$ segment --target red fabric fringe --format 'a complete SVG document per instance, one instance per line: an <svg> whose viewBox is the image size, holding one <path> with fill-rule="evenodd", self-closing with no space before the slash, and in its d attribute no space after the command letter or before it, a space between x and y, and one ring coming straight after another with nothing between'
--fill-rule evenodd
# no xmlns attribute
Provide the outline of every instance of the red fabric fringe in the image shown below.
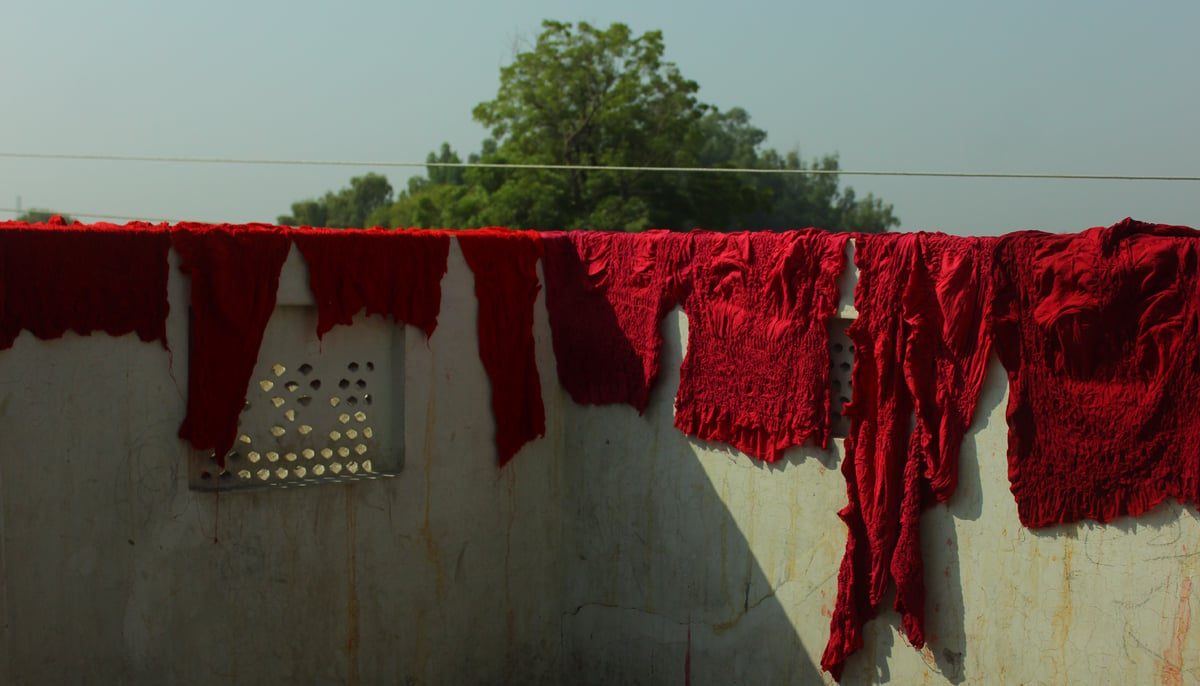
<svg viewBox="0 0 1200 686"><path fill-rule="evenodd" d="M305 228L288 231L308 265L310 286L318 307L318 338L337 325L350 325L356 313L365 309L367 315L379 314L418 327L430 337L436 328L441 302L441 281L446 272L450 238L446 232L407 230L338 230Z"/></svg>
<svg viewBox="0 0 1200 686"><path fill-rule="evenodd" d="M676 403L675 427L701 439L726 443L767 462L778 460L784 450L812 438L826 447L830 430L828 320L836 312L839 276L843 268L846 235L809 230L779 233L693 234L694 265L692 283L682 304L688 316L688 340Z"/></svg>
<svg viewBox="0 0 1200 686"><path fill-rule="evenodd" d="M996 253L995 332L999 357L1009 373L1009 478L1022 524L1035 528L1090 518L1104 523L1118 516L1143 514L1169 497L1200 503L1200 280L1197 269L1200 233L1188 228L1146 224L1128 219L1109 228L1094 228L1074 236L1027 232L1001 237Z"/></svg>
<svg viewBox="0 0 1200 686"><path fill-rule="evenodd" d="M166 348L168 256L171 238L166 225L139 223L117 226L109 224L65 225L60 221L48 223L0 222L0 350L10 348L21 330L28 330L40 339L59 338L68 330L85 335L100 330L115 336L136 332L142 341L160 340Z"/></svg>
<svg viewBox="0 0 1200 686"><path fill-rule="evenodd" d="M290 248L289 234L282 228L262 225L239 226L183 223L173 231L174 247L181 257L181 270L191 276L192 331L190 352L187 415L178 434L200 450L214 449L216 460L221 466L236 437L237 419L245 404L247 391L267 323L274 310L281 268Z"/></svg>
<svg viewBox="0 0 1200 686"><path fill-rule="evenodd" d="M957 238L934 234L887 234L857 236L855 259L860 274L855 300L860 317L847 330L856 349L853 373L853 398L844 411L851 421L842 468L847 485L848 505L838 513L848 527L847 547L839 573L838 593L822 667L839 679L847 657L863 645L862 626L875 615L893 581L897 589L895 605L910 643L919 648L924 644L924 590L919 517L931 505L948 501L957 484L960 445L972 418L984 377L990 348L987 322L992 239ZM917 419L910 435L910 420Z"/></svg>
<svg viewBox="0 0 1200 686"><path fill-rule="evenodd" d="M578 404L629 403L641 413L646 409L660 367L661 320L681 299L680 289L687 279L684 271L690 266L690 237L686 234L652 231L639 234L592 232L559 232L543 234L546 302L560 383Z"/></svg>
<svg viewBox="0 0 1200 686"><path fill-rule="evenodd" d="M536 362L533 332L534 305L539 289L536 267L542 252L542 241L537 233L490 229L460 232L455 234L466 261L474 274L476 294L479 306L478 327L480 357L491 381L492 399L499 462L502 467L528 442L545 434L545 414Z"/></svg>

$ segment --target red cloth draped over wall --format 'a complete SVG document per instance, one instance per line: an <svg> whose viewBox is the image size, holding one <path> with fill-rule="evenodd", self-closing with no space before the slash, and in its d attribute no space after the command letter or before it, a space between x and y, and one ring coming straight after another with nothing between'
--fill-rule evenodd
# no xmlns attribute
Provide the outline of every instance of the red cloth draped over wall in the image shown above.
<svg viewBox="0 0 1200 686"><path fill-rule="evenodd" d="M1033 528L1090 518L1104 523L1120 515L1139 515L1168 498L1200 502L1200 280L1197 268L1200 233L1187 228L1145 224L1128 219L1110 228L1094 228L1073 236L1026 232L1001 237L996 253L995 333L998 355L1009 373L1009 478L1022 523Z"/></svg>
<svg viewBox="0 0 1200 686"><path fill-rule="evenodd" d="M200 450L213 449L216 460L221 466L236 437L237 419L245 404L247 391L267 323L274 310L281 268L290 248L289 234L282 228L262 225L240 226L191 224L179 224L173 233L175 250L182 256L180 270L191 276L191 342L189 362L187 415L178 434Z"/></svg>
<svg viewBox="0 0 1200 686"><path fill-rule="evenodd" d="M855 301L860 316L847 330L856 348L852 401L844 409L851 422L842 469L847 484L848 504L839 514L848 527L847 547L838 576L838 594L822 666L839 679L846 658L863 645L862 625L874 616L893 582L897 589L895 604L910 642L917 647L924 645L924 589L920 537L920 514L932 504L947 501L956 488L960 447L984 381L990 345L987 327L992 239L958 238L935 234L858 235L854 260L860 271Z"/></svg>
<svg viewBox="0 0 1200 686"><path fill-rule="evenodd" d="M680 302L690 263L690 237L686 234L653 231L637 234L594 232L559 232L543 234L546 301L560 383L578 404L628 403L641 412L645 410L660 367L661 319Z"/></svg>
<svg viewBox="0 0 1200 686"><path fill-rule="evenodd" d="M136 332L143 341L159 340L166 346L168 259L171 237L166 225L132 223L122 227L108 224L76 225L0 222L0 350L10 348L21 330L27 330L43 340L61 337L68 330L86 335L99 330L115 336Z"/></svg>
<svg viewBox="0 0 1200 686"><path fill-rule="evenodd" d="M336 325L350 325L355 314L365 309L367 315L379 314L418 327L430 337L436 328L441 302L441 281L446 272L450 237L443 231L295 229L288 231L308 265L310 287L318 307L318 337L322 336Z"/></svg>
<svg viewBox="0 0 1200 686"><path fill-rule="evenodd" d="M500 466L506 465L524 444L545 434L545 414L536 362L533 332L534 306L539 289L536 267L542 252L541 238L537 233L493 229L458 232L456 238L475 279L475 293L479 304L478 327L480 357L491 381L493 413L496 425L496 439Z"/></svg>
<svg viewBox="0 0 1200 686"><path fill-rule="evenodd" d="M811 439L825 447L830 431L828 320L835 313L838 299L837 280L843 268L846 235L814 230L777 233L769 232L722 234L694 232L692 280L683 303L688 319L688 340L676 403L675 427L701 439L726 443L765 461L776 461L785 449Z"/></svg>

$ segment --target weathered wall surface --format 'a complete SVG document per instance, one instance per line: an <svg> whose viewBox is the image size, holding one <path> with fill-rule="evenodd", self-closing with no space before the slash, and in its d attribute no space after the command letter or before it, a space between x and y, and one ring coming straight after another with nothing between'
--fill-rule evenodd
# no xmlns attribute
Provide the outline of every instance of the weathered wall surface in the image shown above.
<svg viewBox="0 0 1200 686"><path fill-rule="evenodd" d="M763 465L724 447L689 440L672 427L672 405L687 329L682 314L668 317L663 377L644 417L627 407L577 407L558 388L544 310L539 304L536 333L548 432L500 471L495 464L488 382L477 354L473 279L453 246L439 327L432 339L405 331L405 468L397 479L215 496L187 490L187 447L174 436L183 417L187 365L186 279L172 272L171 355L156 345L98 335L43 342L24 334L0 361L0 683L490 683L803 684L829 681L819 669L846 534L835 512L846 502L839 450L795 449L778 465ZM1033 532L1020 527L1006 477L1003 373L994 363L975 423L963 449L962 481L951 504L929 512L924 523L930 645L915 652L897 634L898 619L889 612L867 626L868 645L847 666L844 683L1199 683L1200 643L1193 587L1200 575L1200 519L1194 509L1167 505L1140 519ZM294 289L302 275L286 275L284 287Z"/></svg>

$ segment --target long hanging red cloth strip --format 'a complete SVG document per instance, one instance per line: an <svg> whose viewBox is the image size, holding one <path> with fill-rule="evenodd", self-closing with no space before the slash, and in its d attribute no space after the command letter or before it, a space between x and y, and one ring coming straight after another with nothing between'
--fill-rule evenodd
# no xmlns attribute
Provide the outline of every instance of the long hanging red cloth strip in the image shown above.
<svg viewBox="0 0 1200 686"><path fill-rule="evenodd" d="M541 238L537 233L492 229L455 233L466 261L475 276L475 292L479 306L478 323L480 356L492 384L492 408L495 421L499 463L502 467L528 442L545 434L545 414L536 362L533 332L534 305L539 288L536 266L542 252Z"/></svg>
<svg viewBox="0 0 1200 686"><path fill-rule="evenodd" d="M436 328L441 302L441 281L446 272L450 238L448 233L440 231L398 230L361 230L293 229L289 233L308 265L310 286L318 307L318 338L337 325L350 325L355 314L365 309L367 315L378 314L418 327L430 337Z"/></svg>
<svg viewBox="0 0 1200 686"><path fill-rule="evenodd" d="M86 335L99 330L118 337L135 331L142 341L160 340L166 348L168 254L171 239L166 226L134 222L121 227L109 224L65 225L61 221L49 223L0 222L0 350L9 348L23 328L41 339L59 338L68 330Z"/></svg>
<svg viewBox="0 0 1200 686"><path fill-rule="evenodd" d="M546 300L559 380L577 404L630 404L641 413L646 409L659 369L661 342L660 322L669 310L679 303L690 260L690 235L655 230L637 234L580 231L543 233Z"/></svg>
<svg viewBox="0 0 1200 686"><path fill-rule="evenodd" d="M843 268L846 235L806 230L780 233L694 234L693 280L683 304L688 317L688 340L676 402L675 427L698 438L729 444L750 455L770 462L778 459L784 450L812 438L821 446L827 445L830 427L829 388L828 319L835 313L838 297L837 280Z"/></svg>
<svg viewBox="0 0 1200 686"><path fill-rule="evenodd" d="M191 334L187 410L179 435L200 450L214 449L216 460L221 466L235 439L238 416L244 406L248 387L267 323L274 310L281 268L290 248L290 240L284 229L265 225L234 226L181 223L174 230L174 247L181 257L180 270L191 276Z"/></svg>
<svg viewBox="0 0 1200 686"><path fill-rule="evenodd" d="M924 644L924 590L919 517L932 504L949 500L957 484L960 446L973 414L985 376L990 344L987 327L992 239L958 238L930 233L857 236L855 258L860 274L855 300L859 315L848 331L856 350L852 402L844 409L851 422L842 469L847 484L848 504L839 514L848 527L847 547L839 573L838 595L831 623L831 635L822 659L822 667L839 679L846 658L863 645L862 626L875 615L893 581L897 591L895 605L910 643L919 648ZM914 414L916 419L911 435L908 428Z"/></svg>
<svg viewBox="0 0 1200 686"><path fill-rule="evenodd" d="M1021 522L1030 528L1089 519L1106 522L1118 516L1143 514L1169 497L1200 503L1200 276L1197 271L1200 233L1187 228L1147 224L1127 219L1109 228L1094 228L1073 236L1027 232L1001 237L995 257L995 332L998 355L1009 373L1009 478Z"/></svg>

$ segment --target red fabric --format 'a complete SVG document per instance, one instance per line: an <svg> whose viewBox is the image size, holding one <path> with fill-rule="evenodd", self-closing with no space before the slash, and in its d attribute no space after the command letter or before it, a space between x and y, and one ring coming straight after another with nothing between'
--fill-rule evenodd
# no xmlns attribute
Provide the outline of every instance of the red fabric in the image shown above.
<svg viewBox="0 0 1200 686"><path fill-rule="evenodd" d="M688 340L676 402L675 427L701 439L726 443L765 461L776 461L784 450L811 438L824 447L829 437L829 387L828 320L836 311L838 296L837 280L844 266L845 235L807 230L781 233L693 234L694 263L692 284L683 302L688 318Z"/></svg>
<svg viewBox="0 0 1200 686"><path fill-rule="evenodd" d="M1200 503L1200 279L1197 272L1200 233L1186 228L1145 224L1128 219L1110 228L1094 228L1077 235L1015 234L1001 238L996 253L995 333L998 355L1009 373L1009 479L1022 523L1032 528L1090 518L1104 523L1118 516L1144 514L1168 497Z"/></svg>
<svg viewBox="0 0 1200 686"><path fill-rule="evenodd" d="M436 328L441 302L441 281L446 272L450 237L443 231L294 229L289 232L308 265L310 286L318 307L318 338L337 325L350 325L354 315L365 308L367 315L378 314L421 328L430 337Z"/></svg>
<svg viewBox="0 0 1200 686"><path fill-rule="evenodd" d="M476 296L479 304L478 329L480 356L492 384L492 405L496 426L496 439L500 466L506 465L524 444L545 434L545 414L536 362L533 332L534 305L539 288L536 266L542 252L541 239L537 233L490 229L458 232L456 236L466 261L474 275Z"/></svg>
<svg viewBox="0 0 1200 686"><path fill-rule="evenodd" d="M637 234L595 232L543 233L546 300L559 380L577 404L628 403L642 413L648 405L651 390L659 372L661 340L660 321L678 302L689 264L690 236L658 230Z"/></svg>
<svg viewBox="0 0 1200 686"><path fill-rule="evenodd" d="M838 678L847 657L863 645L862 626L875 615L893 581L897 590L895 603L910 643L919 648L924 644L924 590L919 515L932 504L949 500L957 484L960 445L970 423L985 375L990 343L987 327L992 239L958 238L932 234L859 235L854 260L860 271L855 303L860 316L847 330L856 350L852 375L853 399L844 409L851 422L842 468L847 483L848 505L838 513L848 527L847 547L839 573L838 593L822 667Z"/></svg>
<svg viewBox="0 0 1200 686"><path fill-rule="evenodd" d="M214 449L217 462L222 465L235 439L238 417L244 406L248 387L267 323L275 307L280 272L290 247L289 235L281 228L261 225L239 226L183 223L178 225L173 233L175 250L181 255L181 271L191 276L191 338L187 414L178 436L189 440L199 450Z"/></svg>
<svg viewBox="0 0 1200 686"><path fill-rule="evenodd" d="M106 224L65 226L61 222L45 224L0 222L0 349L10 348L21 330L28 330L40 339L58 338L69 330L86 335L99 330L115 336L136 332L143 341L160 340L166 346L168 254L171 239L166 226L134 223L123 226Z"/></svg>

